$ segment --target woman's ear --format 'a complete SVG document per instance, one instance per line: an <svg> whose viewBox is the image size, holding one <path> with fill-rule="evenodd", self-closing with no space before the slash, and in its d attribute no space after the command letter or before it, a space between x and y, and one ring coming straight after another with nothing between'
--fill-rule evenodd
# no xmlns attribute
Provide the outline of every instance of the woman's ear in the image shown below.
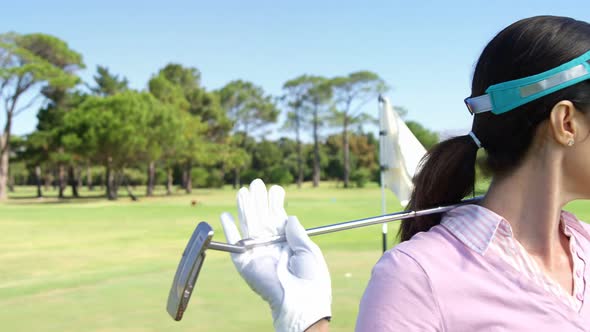
<svg viewBox="0 0 590 332"><path fill-rule="evenodd" d="M564 100L557 103L552 110L549 119L551 130L553 137L558 144L566 146L572 146L575 142L575 138L578 127L576 121L580 120L576 116L577 110L571 101Z"/></svg>

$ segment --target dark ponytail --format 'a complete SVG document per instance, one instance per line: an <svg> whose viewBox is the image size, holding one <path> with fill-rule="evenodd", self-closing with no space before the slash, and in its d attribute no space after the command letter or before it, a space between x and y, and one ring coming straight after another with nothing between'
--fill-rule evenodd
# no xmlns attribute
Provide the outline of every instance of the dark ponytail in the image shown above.
<svg viewBox="0 0 590 332"><path fill-rule="evenodd" d="M407 210L419 210L431 207L435 205L445 205L457 202L473 191L475 183L475 163L478 147L471 137L467 135L449 139L438 144L431 149L424 158L420 167L421 171L413 178L415 189L412 193ZM408 222L402 222L400 229L401 242L408 240L415 234L421 231L427 230L440 223L441 215L436 214L416 218Z"/></svg>
<svg viewBox="0 0 590 332"><path fill-rule="evenodd" d="M516 22L499 33L484 49L478 61L473 76L471 97L483 95L488 87L495 84L537 74L556 67L577 57L590 50L590 24L565 17L545 16L538 16ZM475 115L472 130L482 143L486 156L483 167L495 177L510 173L521 163L531 144L538 125L547 119L554 105L561 100L570 100L579 111L588 112L590 103L590 81L584 81L565 89L560 90L501 115L495 115L490 112ZM475 183L475 164L478 148L475 141L468 135L447 139L431 149L424 158L418 172L414 178L414 188L407 210L419 210L432 207L457 203L466 196L473 192ZM418 232L425 231L440 223L442 215L438 214L403 220L398 234L401 241L406 241Z"/></svg>

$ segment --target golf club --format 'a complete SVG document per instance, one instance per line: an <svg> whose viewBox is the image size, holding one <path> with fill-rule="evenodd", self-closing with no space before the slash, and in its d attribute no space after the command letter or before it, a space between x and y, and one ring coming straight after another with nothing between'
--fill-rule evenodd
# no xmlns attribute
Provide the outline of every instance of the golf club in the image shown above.
<svg viewBox="0 0 590 332"><path fill-rule="evenodd" d="M209 249L239 254L256 247L265 246L286 241L285 236L276 236L266 239L243 239L234 244L211 241L214 234L213 228L206 222L200 222L193 233L181 257L169 294L167 306L168 313L177 321L181 320L186 309L204 261L206 250ZM307 235L312 236L330 233L410 218L446 212L462 205L474 203L480 200L480 196L453 205L436 207L417 211L406 211L361 219L307 229Z"/></svg>

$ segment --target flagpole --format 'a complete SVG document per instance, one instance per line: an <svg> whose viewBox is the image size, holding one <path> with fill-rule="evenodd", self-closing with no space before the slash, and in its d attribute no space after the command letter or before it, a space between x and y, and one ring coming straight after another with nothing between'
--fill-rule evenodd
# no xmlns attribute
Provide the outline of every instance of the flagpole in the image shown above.
<svg viewBox="0 0 590 332"><path fill-rule="evenodd" d="M416 172L421 160L426 154L426 150L397 113L387 98L383 96L379 96L379 104L380 118L379 125L380 129L379 134L379 147L382 205L382 213L386 214L386 207L385 186L395 194L402 205L406 205L410 199L413 188L412 179ZM387 225L384 225L382 230L383 242L383 252L387 251Z"/></svg>
<svg viewBox="0 0 590 332"><path fill-rule="evenodd" d="M379 132L380 138L379 142L380 160L380 172L381 194L381 205L382 215L386 214L385 186L384 181L384 175L383 173L386 166L381 164L382 162L381 153L382 153L384 134L385 136L386 132L383 127L382 121L383 117L381 112L384 112L383 100L380 94L378 100L379 110L380 125ZM387 223L383 223L382 228L382 250L384 253L387 249L387 236L388 228Z"/></svg>
<svg viewBox="0 0 590 332"><path fill-rule="evenodd" d="M382 210L382 215L386 214L385 192L384 183L383 171L381 171L381 182ZM387 223L383 223L382 228L382 236L383 251L384 253L387 249L387 236L388 228Z"/></svg>

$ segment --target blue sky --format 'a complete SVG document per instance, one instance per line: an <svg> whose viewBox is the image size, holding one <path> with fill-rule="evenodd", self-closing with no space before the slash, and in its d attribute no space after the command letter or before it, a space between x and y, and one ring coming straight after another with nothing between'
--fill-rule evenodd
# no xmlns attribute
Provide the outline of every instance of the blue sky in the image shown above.
<svg viewBox="0 0 590 332"><path fill-rule="evenodd" d="M0 13L0 32L15 31L20 33L41 32L58 36L83 55L87 68L79 74L86 81L90 82L97 65L105 65L112 71L127 77L133 88L144 89L151 75L168 62L176 62L197 68L202 72L203 84L207 89L215 89L234 79L247 79L263 87L267 92L278 95L285 81L305 73L331 77L365 69L377 72L393 89L387 94L394 104L409 109L408 119L416 120L435 131L468 131L472 119L463 104L463 98L469 95L470 79L475 61L485 44L500 30L518 19L543 14L569 16L590 22L590 1L513 1L284 1L174 1L32 1L20 0L3 4ZM36 125L35 108L16 117L13 133L20 134L31 132ZM366 111L377 115L376 102L366 105ZM0 124L6 120L0 114Z"/></svg>

